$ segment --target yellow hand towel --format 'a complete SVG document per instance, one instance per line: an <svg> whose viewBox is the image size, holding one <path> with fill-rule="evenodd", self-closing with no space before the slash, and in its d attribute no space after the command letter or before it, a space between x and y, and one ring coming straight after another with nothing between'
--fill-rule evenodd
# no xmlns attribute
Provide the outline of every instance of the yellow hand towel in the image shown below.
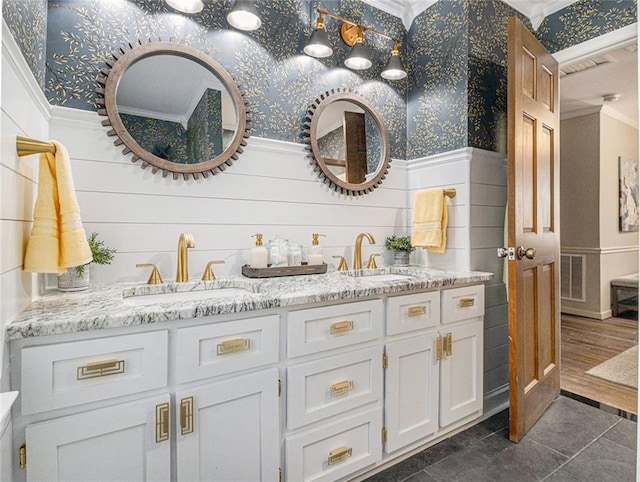
<svg viewBox="0 0 640 482"><path fill-rule="evenodd" d="M446 248L446 231L448 220L447 206L442 188L419 191L415 194L414 200L413 223L411 242L413 246L426 248L430 251L438 253L443 253Z"/></svg>
<svg viewBox="0 0 640 482"><path fill-rule="evenodd" d="M34 222L25 253L24 270L29 272L52 273L60 274L65 272L66 268L83 265L93 260L81 219L72 177L69 156L65 147L57 141L52 141L56 147L56 155L48 153L40 155L37 199L34 208Z"/></svg>

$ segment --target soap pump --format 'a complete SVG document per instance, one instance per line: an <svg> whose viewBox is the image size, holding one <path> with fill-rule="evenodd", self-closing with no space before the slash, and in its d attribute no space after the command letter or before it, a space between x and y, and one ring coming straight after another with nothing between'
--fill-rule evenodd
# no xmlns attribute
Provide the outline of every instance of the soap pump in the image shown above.
<svg viewBox="0 0 640 482"><path fill-rule="evenodd" d="M308 265L318 265L323 264L323 250L319 245L319 241L318 236L327 236L319 233L312 233L312 245L309 250L308 259Z"/></svg>
<svg viewBox="0 0 640 482"><path fill-rule="evenodd" d="M267 262L268 256L267 249L263 245L262 237L262 233L258 233L252 236L256 238L255 247L251 248L250 259L250 268L267 268Z"/></svg>

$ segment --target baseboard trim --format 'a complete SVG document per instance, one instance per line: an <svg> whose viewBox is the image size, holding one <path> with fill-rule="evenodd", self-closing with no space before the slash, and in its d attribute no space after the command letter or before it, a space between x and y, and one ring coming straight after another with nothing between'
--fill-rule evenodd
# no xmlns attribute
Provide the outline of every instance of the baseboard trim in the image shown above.
<svg viewBox="0 0 640 482"><path fill-rule="evenodd" d="M566 307L561 307L561 312L567 314L576 316L580 316L594 319L603 320L611 317L612 313L611 309L600 312L595 311L587 310L571 307Z"/></svg>
<svg viewBox="0 0 640 482"><path fill-rule="evenodd" d="M509 383L503 386L486 393L485 393L483 401L483 411L482 420L487 419L496 414L509 407Z"/></svg>

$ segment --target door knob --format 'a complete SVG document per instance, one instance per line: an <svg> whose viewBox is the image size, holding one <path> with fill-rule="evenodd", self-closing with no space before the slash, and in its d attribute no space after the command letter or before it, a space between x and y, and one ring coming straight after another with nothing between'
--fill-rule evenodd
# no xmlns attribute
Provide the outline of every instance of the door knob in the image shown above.
<svg viewBox="0 0 640 482"><path fill-rule="evenodd" d="M529 248L525 249L523 246L519 246L516 251L517 258L520 260L524 258L525 257L528 259L532 260L535 258L536 254L536 249L534 248Z"/></svg>

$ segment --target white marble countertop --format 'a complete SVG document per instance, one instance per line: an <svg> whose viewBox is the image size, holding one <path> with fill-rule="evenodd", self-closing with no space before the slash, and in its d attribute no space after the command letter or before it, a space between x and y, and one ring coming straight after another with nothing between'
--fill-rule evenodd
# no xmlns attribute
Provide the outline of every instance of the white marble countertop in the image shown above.
<svg viewBox="0 0 640 482"><path fill-rule="evenodd" d="M6 339L11 340L23 338L147 324L168 321L292 306L336 301L351 300L379 295L407 293L412 291L455 286L487 281L494 277L492 273L472 271L464 272L418 267L391 267L350 273L364 276L352 276L338 272L316 275L253 279L240 276L210 281L192 281L185 283L170 282L159 285L148 285L141 283L120 283L105 285L93 285L85 291L65 293L54 291L45 294L28 306L18 318L6 326ZM170 293L189 292L185 297L204 290L218 291L211 298L162 301L163 296ZM401 274L407 278L384 277L366 276L373 273L379 275ZM141 305L137 303L141 295L154 304ZM225 292L220 288L237 288Z"/></svg>

